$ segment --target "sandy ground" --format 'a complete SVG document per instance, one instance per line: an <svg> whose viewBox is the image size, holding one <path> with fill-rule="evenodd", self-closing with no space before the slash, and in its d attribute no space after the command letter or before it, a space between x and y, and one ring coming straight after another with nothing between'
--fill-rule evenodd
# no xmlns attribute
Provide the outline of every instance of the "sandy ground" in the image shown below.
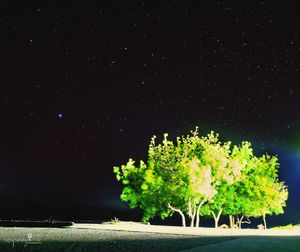
<svg viewBox="0 0 300 252"><path fill-rule="evenodd" d="M173 226L147 225L128 222L121 222L114 224L79 224L75 223L71 228L76 228L99 229L106 230L129 231L146 232L153 233L174 234L202 236L299 236L300 239L300 228L288 229L268 229L264 230L254 229L242 229L208 228L196 228Z"/></svg>
<svg viewBox="0 0 300 252"><path fill-rule="evenodd" d="M272 251L300 251L300 229L297 228L285 230L279 229L269 229L265 230L251 229L234 230L230 229L200 228L179 227L138 224L127 222L122 222L118 224L75 224L73 228L86 229L95 229L110 230L127 231L147 233L172 234L204 237L234 237L237 239L228 240L221 242L207 245L186 250L181 250L184 251L194 252L201 251L236 251L234 252L243 251L265 251L263 252Z"/></svg>

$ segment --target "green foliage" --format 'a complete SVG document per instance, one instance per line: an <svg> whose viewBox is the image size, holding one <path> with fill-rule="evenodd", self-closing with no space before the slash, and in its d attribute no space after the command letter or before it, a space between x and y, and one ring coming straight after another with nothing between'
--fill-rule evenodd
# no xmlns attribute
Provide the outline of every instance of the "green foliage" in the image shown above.
<svg viewBox="0 0 300 252"><path fill-rule="evenodd" d="M292 229L299 229L300 228L300 224L288 224L284 226L278 226L270 228L273 229L287 229L285 230Z"/></svg>
<svg viewBox="0 0 300 252"><path fill-rule="evenodd" d="M278 181L278 173L279 165L277 157L266 154L259 157L255 156L250 142L245 141L238 145L232 146L231 142L220 142L218 133L210 132L207 136L199 137L197 128L191 135L177 137L175 141L170 141L165 133L162 142L157 144L155 135L151 139L148 151L148 159L146 163L141 160L137 167L134 160L130 159L127 164L120 167L114 167L114 172L117 180L122 182L124 186L121 196L121 200L128 203L131 208L139 207L144 211L143 221L147 221L158 215L163 219L172 215L175 211L181 214L182 219L184 214L188 215L193 223L196 214L216 217L216 213L237 216L251 216L256 217L283 213L288 195L287 188L284 183Z"/></svg>

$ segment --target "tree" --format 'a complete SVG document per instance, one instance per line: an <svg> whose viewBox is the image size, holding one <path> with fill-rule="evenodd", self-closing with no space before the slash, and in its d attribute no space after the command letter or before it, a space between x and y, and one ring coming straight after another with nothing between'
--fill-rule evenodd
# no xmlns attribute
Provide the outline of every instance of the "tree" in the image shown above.
<svg viewBox="0 0 300 252"><path fill-rule="evenodd" d="M156 145L155 138L152 139L149 148L148 162L149 166L153 167L156 172L160 174L165 184L164 188L168 188L168 190L163 198L168 199L164 202L170 210L177 212L181 215L183 225L185 225L185 214L187 214L190 219L190 227L199 226L199 215L200 209L205 202L213 196L216 192L212 186L211 172L210 167L201 165L201 163L198 157L201 156L203 145L203 140L198 135L197 127L196 129L191 135L183 136L181 138L177 137L175 143L167 139L168 135L164 134L164 139L161 144Z"/></svg>
<svg viewBox="0 0 300 252"><path fill-rule="evenodd" d="M255 159L255 164L252 169L248 170L247 176L245 176L246 180L244 183L244 187L247 188L246 192L246 196L248 199L246 206L249 208L244 210L250 216L259 217L263 217L264 227L267 228L266 215L280 214L284 212L283 207L286 206L286 201L288 197L288 193L287 188L284 183L278 181L278 173L279 165L277 157L266 154L260 157Z"/></svg>
<svg viewBox="0 0 300 252"><path fill-rule="evenodd" d="M224 208L224 214L229 215L229 224L231 228L235 228L240 227L240 228L245 215L245 209L247 209L248 205L247 206L248 198L244 193L246 188L244 182L247 178L246 171L253 167L253 162L255 158L252 147L250 142L244 140L241 145L234 145L231 152L229 170L231 171L232 179L229 184L230 188L229 187L228 192L225 196L226 200ZM235 217L237 218L237 222L235 222Z"/></svg>
<svg viewBox="0 0 300 252"><path fill-rule="evenodd" d="M240 183L239 183L242 179L242 172L252 154L252 150L249 142L243 142L241 146L234 146L231 151L231 142L227 142L222 145L219 143L217 143L216 147L218 151L218 155L213 155L213 161L216 162L216 160L222 160L222 162L212 163L212 166L214 170L214 182L217 192L212 199L208 203L202 213L204 215L213 217L215 222L215 227L218 227L218 223L222 213L230 215L230 226L233 227L234 226L232 216L238 213L240 210L237 203L237 199L236 194L239 189ZM211 147L211 142L208 149L208 155L212 155L214 152Z"/></svg>
<svg viewBox="0 0 300 252"><path fill-rule="evenodd" d="M287 189L283 182L278 182L278 173L279 165L277 157L266 154L260 157L254 156L251 144L246 141L232 147L230 141L222 143L219 139L219 135L213 132L204 137L199 137L197 128L191 135L177 137L175 142L168 140L168 134L164 134L162 142L157 144L155 135L150 141L147 162L140 161L139 166L131 159L124 165L114 168L117 180L121 181L124 186L121 196L122 200L128 203L131 208L138 207L143 210L143 220L147 221L158 215L163 219L176 213L180 214L183 226L186 226L186 216L190 217L190 227L198 227L200 222L200 215L213 216L217 228L221 214L229 215L230 227L241 227L244 217L263 217L266 228L266 215L282 213L288 196Z"/></svg>
<svg viewBox="0 0 300 252"><path fill-rule="evenodd" d="M182 219L182 226L186 225L185 215L187 214L191 221L191 226L199 226L199 215L201 206L217 192L212 186L211 169L209 166L202 165L197 156L200 156L203 139L199 138L197 128L191 135L178 137L175 143L168 140L168 134L164 134L164 139L160 145L155 142L156 136L152 137L149 147L147 166L142 160L139 167L134 167L134 162L131 158L127 164L120 167L113 167L118 180L122 181L124 188L120 198L124 201L128 202L130 207L139 207L144 211L143 220L148 220L157 215L163 218L170 216L175 212L179 213ZM196 216L196 224L194 222Z"/></svg>
<svg viewBox="0 0 300 252"><path fill-rule="evenodd" d="M182 220L182 225L185 226L186 224L183 208L187 208L187 203L186 206L188 176L182 166L180 158L181 153L180 148L180 142L178 138L178 144L176 147L173 142L167 139L168 135L164 134L164 139L161 144L156 145L155 140L156 136L152 137L149 147L147 166L142 160L139 167L134 167L134 162L131 158L127 164L120 167L114 167L114 171L118 180L121 180L124 186L121 198L123 201L128 202L131 208L140 207L143 211L143 221L147 221L158 215L163 219L171 215L175 212L180 213Z"/></svg>
<svg viewBox="0 0 300 252"><path fill-rule="evenodd" d="M184 165L189 173L188 194L189 201L188 202L188 214L191 220L191 227L195 226L199 228L200 216L200 211L203 204L212 198L217 192L213 186L212 181L211 167L207 166L200 165L200 160L194 157L193 159L184 164ZM196 224L194 222L196 216Z"/></svg>
<svg viewBox="0 0 300 252"><path fill-rule="evenodd" d="M246 142L246 145L239 150L238 149L231 155L239 158L239 160L244 160L245 164L241 172L241 179L230 189L234 191L234 196L231 201L227 199L227 207L224 212L230 215L230 227L238 226L240 229L244 217L263 217L264 225L266 229L266 214L270 215L283 213L283 207L285 206L288 195L287 189L283 182L278 182L278 172L279 164L276 156L271 156L267 154L260 157L253 156L253 151L250 144ZM239 216L235 224L233 216ZM229 196L230 192L226 195Z"/></svg>
<svg viewBox="0 0 300 252"><path fill-rule="evenodd" d="M156 189L154 184L151 190L156 191L155 197L159 199L160 204L163 208L167 208L167 214L162 217L170 216L175 212L179 213L182 219L182 225L186 226L185 212L184 209L187 208L188 188L189 181L188 180L188 174L186 170L182 165L182 157L184 154L184 150L183 143L178 137L175 144L171 141L168 140L168 134L164 134L164 138L161 144L156 144L155 140L156 138L155 136L152 138L149 146L148 157L148 167L152 170L154 174L159 174L161 182L159 186Z"/></svg>

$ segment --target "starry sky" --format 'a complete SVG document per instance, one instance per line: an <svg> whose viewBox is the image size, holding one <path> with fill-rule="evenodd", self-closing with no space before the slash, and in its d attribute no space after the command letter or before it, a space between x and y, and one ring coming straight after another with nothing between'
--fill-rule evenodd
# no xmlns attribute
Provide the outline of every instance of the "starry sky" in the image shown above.
<svg viewBox="0 0 300 252"><path fill-rule="evenodd" d="M150 137L168 132L170 137L185 134L199 125L201 135L212 130L219 132L222 140L231 140L235 143L245 140L252 141L257 154L266 152L278 155L281 164L280 177L289 185L290 197L286 214L280 219L297 221L300 217L297 213L300 172L298 166L300 159L300 86L300 23L296 0L258 1L254 0L234 1L148 1L69 1L4 1L0 2L0 64L1 68L0 101L0 184L1 218L38 215L43 218L55 215L71 218L67 209L75 206L83 211L73 211L77 219L92 219L104 209L125 209L124 205L118 200L121 188L112 174L112 166L124 163L131 157L137 160L145 159ZM23 216L19 211L21 205L24 211Z"/></svg>

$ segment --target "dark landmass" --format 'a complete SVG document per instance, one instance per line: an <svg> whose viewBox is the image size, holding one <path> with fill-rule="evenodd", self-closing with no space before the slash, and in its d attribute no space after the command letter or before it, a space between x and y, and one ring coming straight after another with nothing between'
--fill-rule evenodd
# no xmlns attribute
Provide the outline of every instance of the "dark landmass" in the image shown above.
<svg viewBox="0 0 300 252"><path fill-rule="evenodd" d="M59 228L72 226L75 223L68 221L40 221L22 220L1 220L0 222L0 226L3 227L52 227Z"/></svg>

